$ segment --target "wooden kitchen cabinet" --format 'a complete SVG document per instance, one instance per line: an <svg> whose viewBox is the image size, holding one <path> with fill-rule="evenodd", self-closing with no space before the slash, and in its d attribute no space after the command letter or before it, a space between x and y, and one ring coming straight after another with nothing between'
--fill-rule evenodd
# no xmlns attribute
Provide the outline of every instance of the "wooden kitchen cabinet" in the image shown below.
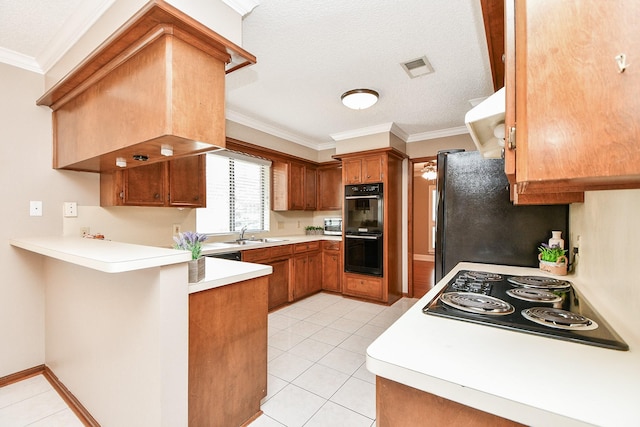
<svg viewBox="0 0 640 427"><path fill-rule="evenodd" d="M343 160L343 176L345 185L350 184L373 183L382 182L384 178L385 160L385 155L366 155L359 158L351 158Z"/></svg>
<svg viewBox="0 0 640 427"><path fill-rule="evenodd" d="M301 243L293 245L294 249L292 280L290 300L293 301L297 300L322 290L322 279L321 275L322 261L322 256L320 250L320 241Z"/></svg>
<svg viewBox="0 0 640 427"><path fill-rule="evenodd" d="M330 165L322 166L318 168L317 173L318 192L317 210L341 210L344 189L342 183L342 168L341 164L332 164Z"/></svg>
<svg viewBox="0 0 640 427"><path fill-rule="evenodd" d="M316 167L299 162L293 161L274 161L272 165L272 209L276 211L297 210L316 210L317 185Z"/></svg>
<svg viewBox="0 0 640 427"><path fill-rule="evenodd" d="M268 309L271 310L289 302L289 288L291 269L291 255L293 250L292 245L282 245L274 247L261 248L242 251L242 260L246 262L251 262L269 265L273 268L273 273L268 276Z"/></svg>
<svg viewBox="0 0 640 427"><path fill-rule="evenodd" d="M188 426L224 427L244 425L260 413L260 401L267 393L267 276L190 294L189 303Z"/></svg>
<svg viewBox="0 0 640 427"><path fill-rule="evenodd" d="M206 170L205 155L199 155L175 159L168 161L100 174L100 192L101 206L154 206L161 207L165 206L182 207L206 207Z"/></svg>
<svg viewBox="0 0 640 427"><path fill-rule="evenodd" d="M342 292L342 243L338 241L322 241L322 289L327 291L336 292Z"/></svg>
<svg viewBox="0 0 640 427"><path fill-rule="evenodd" d="M640 188L640 153L638 149L640 106L640 74L633 70L634 62L638 63L640 46L636 22L628 17L640 15L640 3L615 3L592 0L556 0L518 1L508 0L505 5L506 33L506 114L507 144L516 147L505 151L505 170L513 187L513 196L516 203L521 199L526 203L527 197L538 198L542 204L547 194L558 200L581 201L585 190L625 188ZM626 55L626 62L633 65L624 71L619 67L617 57L621 54Z"/></svg>
<svg viewBox="0 0 640 427"><path fill-rule="evenodd" d="M349 273L344 273L343 294L346 295L381 301L384 299L383 278L371 276Z"/></svg>
<svg viewBox="0 0 640 427"><path fill-rule="evenodd" d="M383 186L383 248L382 277L351 273L343 273L342 280L342 294L372 300L388 304L392 304L402 297L402 193L403 160L407 155L393 148L389 147L363 152L347 153L334 157L341 159L343 166L343 181L346 185L353 184L382 182Z"/></svg>

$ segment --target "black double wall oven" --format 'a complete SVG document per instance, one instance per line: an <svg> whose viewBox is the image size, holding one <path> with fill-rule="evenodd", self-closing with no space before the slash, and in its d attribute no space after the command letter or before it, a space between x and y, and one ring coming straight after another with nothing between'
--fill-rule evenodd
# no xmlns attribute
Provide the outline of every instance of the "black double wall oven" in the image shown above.
<svg viewBox="0 0 640 427"><path fill-rule="evenodd" d="M345 217L343 226L345 230L344 271L381 277L383 273L383 183L369 184L349 185L345 186Z"/></svg>

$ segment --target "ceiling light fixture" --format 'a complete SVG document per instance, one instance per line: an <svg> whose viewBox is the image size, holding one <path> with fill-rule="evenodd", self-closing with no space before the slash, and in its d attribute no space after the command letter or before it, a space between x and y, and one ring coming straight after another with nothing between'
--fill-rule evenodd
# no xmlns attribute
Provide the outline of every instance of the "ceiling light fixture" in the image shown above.
<svg viewBox="0 0 640 427"><path fill-rule="evenodd" d="M368 108L374 105L378 101L379 95L376 91L369 89L355 89L346 92L341 96L341 100L344 105L349 108L357 110L360 110Z"/></svg>
<svg viewBox="0 0 640 427"><path fill-rule="evenodd" d="M423 178L427 180L435 180L437 177L437 166L435 162L434 161L430 161L430 162L425 163L425 165L421 171L422 175L422 179Z"/></svg>

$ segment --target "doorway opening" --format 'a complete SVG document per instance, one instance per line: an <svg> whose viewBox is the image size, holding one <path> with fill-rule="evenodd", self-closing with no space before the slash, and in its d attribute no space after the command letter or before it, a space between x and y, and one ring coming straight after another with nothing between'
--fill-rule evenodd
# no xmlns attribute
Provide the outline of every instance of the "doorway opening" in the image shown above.
<svg viewBox="0 0 640 427"><path fill-rule="evenodd" d="M436 194L436 179L431 172L432 166L436 166L436 156L410 159L409 194L409 227L408 270L409 274L408 293L410 297L420 298L435 285L435 236L437 199Z"/></svg>

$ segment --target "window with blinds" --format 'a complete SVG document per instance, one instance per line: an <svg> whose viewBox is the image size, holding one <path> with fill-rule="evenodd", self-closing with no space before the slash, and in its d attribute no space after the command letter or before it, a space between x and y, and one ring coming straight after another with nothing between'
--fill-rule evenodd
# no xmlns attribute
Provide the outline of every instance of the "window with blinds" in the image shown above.
<svg viewBox="0 0 640 427"><path fill-rule="evenodd" d="M196 209L196 229L198 233L219 234L238 232L245 227L248 232L269 231L269 179L271 162L267 160L229 151L208 153L206 159L206 169L207 207Z"/></svg>

